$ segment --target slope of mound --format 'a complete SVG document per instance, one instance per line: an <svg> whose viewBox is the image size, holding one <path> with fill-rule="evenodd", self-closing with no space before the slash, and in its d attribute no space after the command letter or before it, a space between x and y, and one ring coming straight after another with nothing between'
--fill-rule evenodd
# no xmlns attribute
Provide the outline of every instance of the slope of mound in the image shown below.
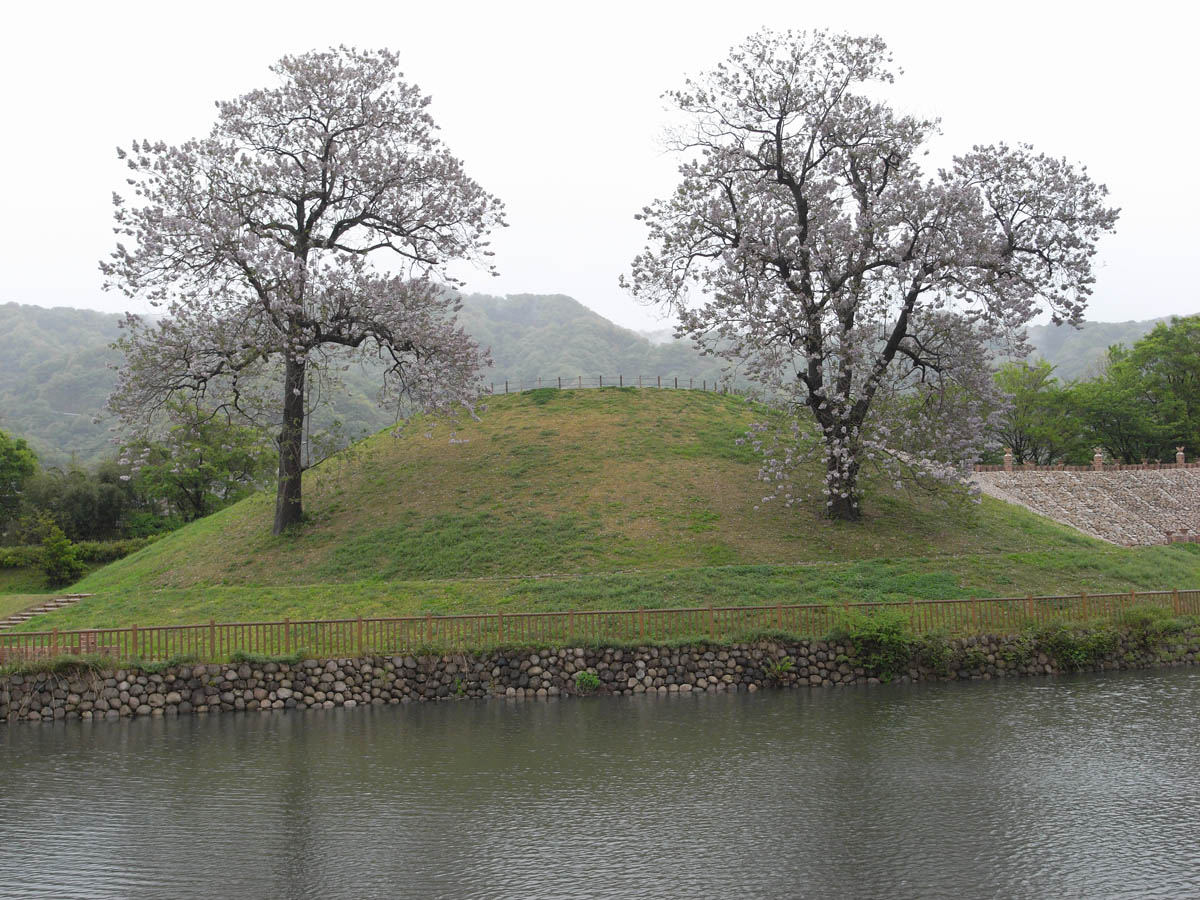
<svg viewBox="0 0 1200 900"><path fill-rule="evenodd" d="M468 421L455 433L439 423L428 438L418 425L398 439L384 432L305 474L307 523L297 534L271 537L272 498L264 493L186 528L87 580L94 588L126 584L177 588L195 584L278 584L591 572L700 565L745 564L966 552L977 547L981 529L992 543L1016 551L1045 543L1008 520L993 521L975 508L920 505L928 499L889 496L869 508L866 528L818 521L813 514L768 503L755 512L762 490L753 453L734 443L754 417L754 410L740 398L686 391L608 390L534 391L493 399L479 421Z"/></svg>
<svg viewBox="0 0 1200 900"><path fill-rule="evenodd" d="M428 437L417 426L399 438L383 432L305 474L306 524L294 534L271 536L272 496L260 495L199 521L88 577L74 589L96 595L68 610L41 618L36 627L89 627L130 622L155 623L483 611L766 603L977 595L1184 586L1200 575L1200 554L1186 547L1147 549L1153 559L1115 548L1017 508L985 498L982 504L947 502L927 495L873 491L864 522L851 525L820 520L815 509L762 505L755 456L735 442L758 413L743 399L692 391L619 389L560 391L549 389L494 398L479 421L467 421L454 436L443 422Z"/></svg>

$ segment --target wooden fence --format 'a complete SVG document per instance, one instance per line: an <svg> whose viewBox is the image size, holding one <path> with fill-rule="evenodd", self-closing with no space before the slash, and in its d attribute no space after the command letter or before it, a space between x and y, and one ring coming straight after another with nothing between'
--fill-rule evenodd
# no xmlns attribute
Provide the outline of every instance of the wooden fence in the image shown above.
<svg viewBox="0 0 1200 900"><path fill-rule="evenodd" d="M1114 616L1134 608L1158 608L1180 615L1200 615L1200 589L1069 596L829 604L553 612L241 623L225 623L38 632L0 633L0 663L68 655L98 654L121 660L163 661L183 655L206 661L224 661L237 651L268 655L303 654L318 658L404 654L432 647L460 650L500 645L570 646L582 642L650 643L673 640L732 639L773 630L799 636L823 637L849 616L871 616L887 609L907 616L914 632L943 631L953 634L1009 633L1061 621L1088 621Z"/></svg>

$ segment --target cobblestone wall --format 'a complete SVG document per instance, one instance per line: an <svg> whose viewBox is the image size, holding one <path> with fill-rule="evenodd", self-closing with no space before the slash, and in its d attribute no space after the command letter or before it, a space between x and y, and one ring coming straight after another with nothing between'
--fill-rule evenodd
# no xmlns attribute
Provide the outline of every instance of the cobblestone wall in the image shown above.
<svg viewBox="0 0 1200 900"><path fill-rule="evenodd" d="M624 649L567 648L469 655L308 660L299 663L217 664L172 667L158 673L130 669L54 674L16 675L0 678L0 721L113 720L130 717L333 708L477 698L512 699L550 699L584 694L619 695L746 691L775 687L825 688L879 683L880 679L858 661L854 646L824 640ZM1076 667L1027 637L991 635L948 641L936 663L917 653L897 676L900 681L988 679L1052 674ZM1086 666L1092 670L1194 664L1200 651L1200 632L1169 635L1151 648L1143 640L1128 636L1117 638L1103 658ZM585 671L590 677L591 689L578 680Z"/></svg>

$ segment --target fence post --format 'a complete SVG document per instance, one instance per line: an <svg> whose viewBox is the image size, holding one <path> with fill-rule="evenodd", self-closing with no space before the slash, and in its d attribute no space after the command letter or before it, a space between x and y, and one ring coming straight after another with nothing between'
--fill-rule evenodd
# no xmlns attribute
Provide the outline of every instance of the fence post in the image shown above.
<svg viewBox="0 0 1200 900"><path fill-rule="evenodd" d="M58 656L58 649L59 639L57 626L52 630L51 651L51 656Z"/></svg>
<svg viewBox="0 0 1200 900"><path fill-rule="evenodd" d="M1173 611L1176 616L1178 616L1180 611L1179 593L1178 589L1174 589L1172 593Z"/></svg>
<svg viewBox="0 0 1200 900"><path fill-rule="evenodd" d="M568 643L574 643L574 612L572 609L568 614Z"/></svg>
<svg viewBox="0 0 1200 900"><path fill-rule="evenodd" d="M708 606L709 632L710 640L715 640L715 616L712 602L710 601Z"/></svg>
<svg viewBox="0 0 1200 900"><path fill-rule="evenodd" d="M427 642L431 647L433 643L433 620L431 612L426 614L426 636Z"/></svg>
<svg viewBox="0 0 1200 900"><path fill-rule="evenodd" d="M1086 591L1081 591L1080 600L1081 598L1081 614L1082 620L1086 621L1088 618L1088 597Z"/></svg>
<svg viewBox="0 0 1200 900"><path fill-rule="evenodd" d="M217 647L216 638L216 626L215 619L210 619L209 628L209 658L207 661L211 662L216 660Z"/></svg>
<svg viewBox="0 0 1200 900"><path fill-rule="evenodd" d="M915 604L915 596L910 596L910 628L915 635L917 631Z"/></svg>
<svg viewBox="0 0 1200 900"><path fill-rule="evenodd" d="M363 654L363 620L361 615L358 615L356 621L356 632L357 654L360 658Z"/></svg>
<svg viewBox="0 0 1200 900"><path fill-rule="evenodd" d="M558 384L558 389L560 389L561 391L562 385L562 380L561 376L558 376L557 380Z"/></svg>
<svg viewBox="0 0 1200 900"><path fill-rule="evenodd" d="M138 626L133 624L130 630L131 635L130 642L131 642L130 655L135 657L139 655L139 650L138 645L139 641Z"/></svg>
<svg viewBox="0 0 1200 900"><path fill-rule="evenodd" d="M678 390L678 376L674 376L674 388Z"/></svg>
<svg viewBox="0 0 1200 900"><path fill-rule="evenodd" d="M782 602L777 603L776 616L776 626L779 631L783 631L783 623Z"/></svg>
<svg viewBox="0 0 1200 900"><path fill-rule="evenodd" d="M639 639L644 641L645 633L645 629L644 608L640 607L638 612L639 628Z"/></svg>
<svg viewBox="0 0 1200 900"><path fill-rule="evenodd" d="M623 387L623 375L619 375L619 387Z"/></svg>
<svg viewBox="0 0 1200 900"><path fill-rule="evenodd" d="M1027 603L1027 614L1030 620L1036 622L1036 619L1034 613L1034 609L1033 594L1028 594L1026 599Z"/></svg>
<svg viewBox="0 0 1200 900"><path fill-rule="evenodd" d="M508 385L508 381L506 379L505 384L505 394L509 393Z"/></svg>
<svg viewBox="0 0 1200 900"><path fill-rule="evenodd" d="M284 653L289 655L291 650L290 631L290 618L285 617L284 622L283 633Z"/></svg>
<svg viewBox="0 0 1200 900"><path fill-rule="evenodd" d="M660 389L661 387L661 375L657 375L657 385Z"/></svg>
<svg viewBox="0 0 1200 900"><path fill-rule="evenodd" d="M603 377L601 374L599 377L599 387L603 388Z"/></svg>
<svg viewBox="0 0 1200 900"><path fill-rule="evenodd" d="M504 638L504 616L502 611L498 611L497 615L498 623L498 644L503 644Z"/></svg>

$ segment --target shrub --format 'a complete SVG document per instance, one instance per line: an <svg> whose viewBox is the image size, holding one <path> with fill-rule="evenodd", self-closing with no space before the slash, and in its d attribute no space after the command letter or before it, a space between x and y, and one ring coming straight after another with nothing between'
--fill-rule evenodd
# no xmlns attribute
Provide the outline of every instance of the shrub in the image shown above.
<svg viewBox="0 0 1200 900"><path fill-rule="evenodd" d="M1115 650L1118 642L1118 634L1110 628L1102 626L1084 630L1073 629L1065 625L1060 624L1047 627L1036 634L1042 648L1062 665L1077 670L1095 666Z"/></svg>
<svg viewBox="0 0 1200 900"><path fill-rule="evenodd" d="M794 658L788 656L765 662L763 667L764 675L768 682L777 685L782 685L795 668Z"/></svg>
<svg viewBox="0 0 1200 900"><path fill-rule="evenodd" d="M849 613L829 635L829 639L852 644L855 648L854 661L885 683L906 672L912 660L916 642L910 631L909 618L906 610L876 609L865 615L857 612Z"/></svg>
<svg viewBox="0 0 1200 900"><path fill-rule="evenodd" d="M84 564L79 560L75 546L58 527L54 526L42 542L42 568L51 586L59 586L68 584L80 578L85 570Z"/></svg>
<svg viewBox="0 0 1200 900"><path fill-rule="evenodd" d="M924 634L914 642L913 649L914 660L919 664L929 669L942 677L950 677L954 653L951 647L949 636L944 631L936 631Z"/></svg>
<svg viewBox="0 0 1200 900"><path fill-rule="evenodd" d="M589 694L600 688L600 679L595 673L588 671L578 671L575 676L576 691L580 694Z"/></svg>

